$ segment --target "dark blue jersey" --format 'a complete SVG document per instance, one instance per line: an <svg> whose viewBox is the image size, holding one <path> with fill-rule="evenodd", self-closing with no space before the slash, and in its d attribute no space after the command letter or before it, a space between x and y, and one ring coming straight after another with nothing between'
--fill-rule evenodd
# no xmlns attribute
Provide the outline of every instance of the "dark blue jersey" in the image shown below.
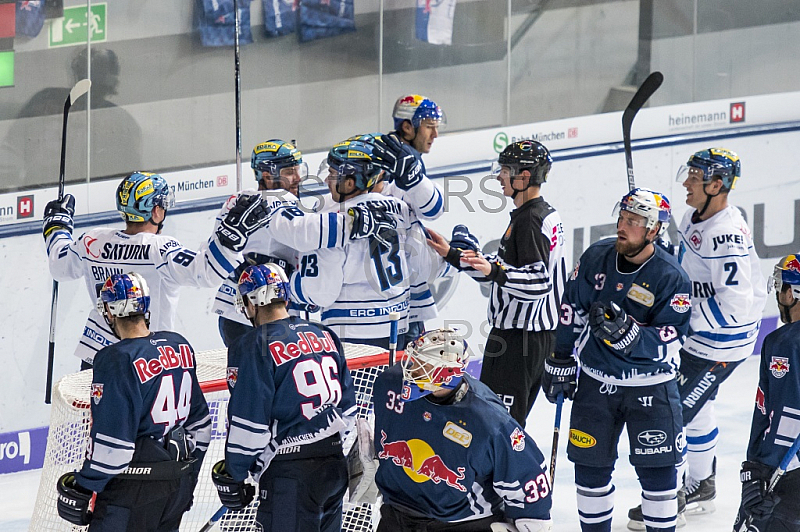
<svg viewBox="0 0 800 532"><path fill-rule="evenodd" d="M79 485L99 493L113 477L123 472L131 462L137 442L145 437L162 442L167 433L177 426L182 425L195 442L194 457L199 458L194 469L198 470L209 444L211 432L209 410L196 376L194 353L188 341L179 334L171 332L156 332L147 337L122 340L100 350L94 359L91 404L92 423L88 456L76 477Z"/></svg>
<svg viewBox="0 0 800 532"><path fill-rule="evenodd" d="M760 375L747 455L748 460L756 461L777 468L786 453L800 432L800 321L780 327L765 337L762 349L760 367ZM794 457L788 466L788 470L793 470L799 467L798 457Z"/></svg>
<svg viewBox="0 0 800 532"><path fill-rule="evenodd" d="M688 332L691 306L691 286L689 278L673 257L657 246L653 255L643 264L630 273L623 273L618 266L618 254L614 247L616 238L600 240L589 247L580 258L567 284L562 303L561 322L557 329L556 355L564 357L569 355L576 346L582 370L599 381L627 386L640 386L660 383L674 378L679 361L678 353L682 342ZM590 307L594 301L617 304L640 325L641 339L629 354L624 354L605 344L591 333L587 320Z"/></svg>
<svg viewBox="0 0 800 532"><path fill-rule="evenodd" d="M379 462L375 481L386 503L412 513L447 522L485 518L504 508L506 517L513 519L527 518L548 519L551 507L550 488L546 473L545 459L533 440L508 413L496 395L486 385L465 374L469 388L462 400L451 404L435 404L425 398L407 402L401 401L402 371L398 364L376 377L373 387L375 410L375 449Z"/></svg>
<svg viewBox="0 0 800 532"><path fill-rule="evenodd" d="M258 478L277 452L283 452L294 446L310 444L347 430L354 419L356 410L354 386L346 364L343 347L337 336L329 328L295 317L290 317L263 325L242 336L229 351L228 383L233 389L228 409L229 429L225 452L226 469L235 480L244 480L250 471Z"/></svg>

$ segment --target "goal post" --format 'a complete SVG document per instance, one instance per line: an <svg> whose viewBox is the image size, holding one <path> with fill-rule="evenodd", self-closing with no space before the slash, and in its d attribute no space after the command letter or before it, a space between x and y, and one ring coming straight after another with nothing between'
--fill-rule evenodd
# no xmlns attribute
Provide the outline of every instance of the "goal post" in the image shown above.
<svg viewBox="0 0 800 532"><path fill-rule="evenodd" d="M60 531L78 532L89 528L73 526L59 517L56 508L56 481L65 472L79 470L86 455L91 425L90 402L92 371L88 370L64 376L54 385L50 425L43 468L35 505L29 528L29 532ZM221 349L195 353L198 379L209 407L212 424L211 440L194 493L194 502L191 510L184 515L180 530L196 532L211 518L221 505L211 478L211 467L224 457L224 449L227 432L227 408L229 397L226 380L227 350ZM358 417L367 417L372 409L372 385L377 375L387 367L389 354L385 349L369 345L344 343L345 355L355 388ZM356 532L373 530L373 508L369 505L350 505L345 496L342 530ZM255 530L254 523L257 500L242 512L226 512L215 529L228 532L243 532ZM344 450L348 449L355 436L353 432L344 443Z"/></svg>

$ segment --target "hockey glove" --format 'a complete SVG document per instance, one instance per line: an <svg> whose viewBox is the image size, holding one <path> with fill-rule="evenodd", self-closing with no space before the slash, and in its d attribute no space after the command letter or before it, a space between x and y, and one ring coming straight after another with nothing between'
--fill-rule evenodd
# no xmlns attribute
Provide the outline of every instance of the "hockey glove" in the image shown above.
<svg viewBox="0 0 800 532"><path fill-rule="evenodd" d="M255 486L246 483L242 481L237 481L232 478L225 469L225 462L222 460L215 464L212 470L212 480L218 492L218 495L222 504L231 510L236 511L242 510L246 507L253 501L255 494Z"/></svg>
<svg viewBox="0 0 800 532"><path fill-rule="evenodd" d="M492 532L550 532L552 529L552 520L528 519L516 519L513 524L508 522L498 523L492 523L490 526Z"/></svg>
<svg viewBox="0 0 800 532"><path fill-rule="evenodd" d="M613 301L609 306L599 301L595 301L590 308L589 315L589 324L593 335L614 350L627 354L636 346L640 338L640 329L637 323Z"/></svg>
<svg viewBox="0 0 800 532"><path fill-rule="evenodd" d="M470 233L468 228L464 225L459 224L453 228L450 246L460 250L469 250L477 252L480 250L480 245L478 239Z"/></svg>
<svg viewBox="0 0 800 532"><path fill-rule="evenodd" d="M254 252L249 252L244 254L244 260L234 271L230 277L236 284L246 268L252 265L265 264L271 263L280 266L284 271L289 279L290 278L295 269L293 265L285 260L272 256Z"/></svg>
<svg viewBox="0 0 800 532"><path fill-rule="evenodd" d="M236 203L222 220L216 234L223 246L237 252L243 249L249 236L258 229L267 225L269 220L269 210L266 204L259 195L242 195L237 198Z"/></svg>
<svg viewBox="0 0 800 532"><path fill-rule="evenodd" d="M572 400L577 390L577 360L571 356L567 358L558 358L552 353L545 361L544 366L544 372L542 378L542 385L546 398L552 403L556 403L559 395L562 393L565 399Z"/></svg>
<svg viewBox="0 0 800 532"><path fill-rule="evenodd" d="M350 240L355 240L372 237L379 242L381 246L388 250L391 249L391 243L383 237L383 233L390 230L395 231L397 223L396 219L382 208L368 204L358 204L348 209L348 213L353 219L352 229L350 235Z"/></svg>
<svg viewBox="0 0 800 532"><path fill-rule="evenodd" d="M73 220L75 209L75 198L70 194L66 194L61 201L57 200L53 200L47 203L45 207L43 223L43 235L46 240L55 230L64 230L72 234L74 225Z"/></svg>
<svg viewBox="0 0 800 532"><path fill-rule="evenodd" d="M385 135L374 140L373 147L374 161L375 165L385 170L396 182L399 189L406 191L419 183L423 176L422 166L409 145L399 140L393 135Z"/></svg>
<svg viewBox="0 0 800 532"><path fill-rule="evenodd" d="M373 504L377 501L378 491L375 481L375 476L377 469L378 461L375 457L371 426L366 419L358 418L356 422L357 438L348 454L347 459L349 478L349 503L354 504L361 504L368 503Z"/></svg>
<svg viewBox="0 0 800 532"><path fill-rule="evenodd" d="M94 492L88 490L77 484L74 472L67 472L58 479L57 484L58 497L57 502L57 511L60 517L73 524L79 526L83 526L87 525L91 522L94 503Z"/></svg>
<svg viewBox="0 0 800 532"><path fill-rule="evenodd" d="M751 461L744 461L740 473L740 479L742 483L742 499L741 503L742 509L756 520L766 520L771 516L774 509L781 499L773 492L767 493L767 485L774 470L766 465Z"/></svg>

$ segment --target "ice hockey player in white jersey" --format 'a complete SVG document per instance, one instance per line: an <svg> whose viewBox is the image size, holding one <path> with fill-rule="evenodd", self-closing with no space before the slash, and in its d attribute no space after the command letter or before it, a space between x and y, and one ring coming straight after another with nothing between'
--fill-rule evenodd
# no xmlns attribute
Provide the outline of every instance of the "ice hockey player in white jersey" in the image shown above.
<svg viewBox="0 0 800 532"><path fill-rule="evenodd" d="M174 204L174 196L166 180L156 173L134 172L123 179L116 191L116 206L125 221L125 229L99 228L87 230L77 240L72 237L75 198L68 193L63 199L50 201L45 208L43 229L50 271L56 280L61 281L84 278L90 298L94 302L105 280L112 274L132 271L142 275L150 288L151 306L151 324L153 330L173 330L180 286L217 287L240 263L239 255L250 234L267 222L267 211L260 198L243 196L238 199L206 243L196 251L184 247L174 238L160 234L167 212ZM90 313L75 353L82 361L82 368L90 367L97 351L118 341L94 307Z"/></svg>
<svg viewBox="0 0 800 532"><path fill-rule="evenodd" d="M290 275L294 271L299 253L324 248L342 247L349 239L366 238L375 227L372 211L364 209L354 209L352 218L345 213L329 212L318 214L308 212L298 201L299 187L308 174L306 163L302 160L302 153L293 144L280 139L272 139L255 145L251 157L251 167L254 172L258 189L247 190L242 194L260 194L270 210L269 223L250 236L243 251L245 260L240 267L227 278L218 289L212 309L219 317L219 328L224 344L230 346L239 337L252 328L248 320L235 309L235 302L237 281L243 269L249 265L275 263ZM218 226L235 203L237 196L232 196L221 209L216 222ZM292 302L289 309L291 315L300 315L314 308Z"/></svg>
<svg viewBox="0 0 800 532"><path fill-rule="evenodd" d="M322 309L322 322L333 329L343 341L365 343L388 348L390 312L401 313L399 345L404 345L402 339L407 327L410 269L407 242L411 239L424 245L426 239L419 225L412 224L408 205L398 199L381 195L373 190L383 177L383 171L373 163L373 144L368 140L356 140L348 139L333 146L319 174L327 174L326 180L334 202L338 203L340 213L368 204L392 216L394 227L388 225L372 237L349 242L342 248L320 250L301 257L298 271L292 275L292 295L300 302L319 305ZM414 268L418 278L431 278L448 266L443 261L434 263L422 260Z"/></svg>

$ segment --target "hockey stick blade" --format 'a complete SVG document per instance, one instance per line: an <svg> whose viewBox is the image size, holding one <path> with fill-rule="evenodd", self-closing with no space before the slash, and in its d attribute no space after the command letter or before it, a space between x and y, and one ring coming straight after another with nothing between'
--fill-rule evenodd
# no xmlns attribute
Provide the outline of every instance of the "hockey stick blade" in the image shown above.
<svg viewBox="0 0 800 532"><path fill-rule="evenodd" d="M651 96L656 92L663 82L663 73L656 71L649 75L636 92L623 113L622 118L623 139L625 151L629 190L633 190L635 186L633 171L633 166L631 142L631 129L635 116Z"/></svg>
<svg viewBox="0 0 800 532"><path fill-rule="evenodd" d="M58 186L58 201L63 200L65 183L65 163L66 157L67 123L70 108L75 101L88 91L91 86L91 81L88 79L82 79L74 85L65 101L63 117L61 150L60 159L60 170ZM56 310L58 299L58 281L54 279L52 291L50 324L49 333L45 401L46 404L51 404L51 397L54 363Z"/></svg>

